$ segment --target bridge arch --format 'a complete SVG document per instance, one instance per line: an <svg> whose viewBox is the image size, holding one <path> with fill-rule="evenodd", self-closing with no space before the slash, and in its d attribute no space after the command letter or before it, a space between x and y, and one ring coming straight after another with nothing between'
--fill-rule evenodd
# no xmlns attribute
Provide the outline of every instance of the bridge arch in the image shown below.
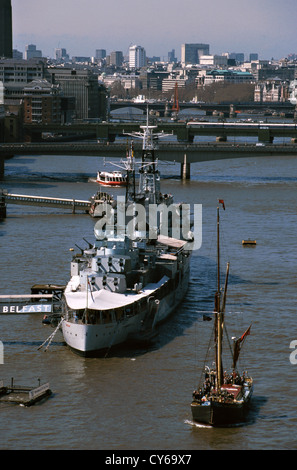
<svg viewBox="0 0 297 470"><path fill-rule="evenodd" d="M133 105L129 106L114 108L110 111L110 115L115 118L119 116L120 117L126 117L126 115L129 119L133 120L133 118L139 118L139 116L143 116L145 111L146 110L138 107L134 107Z"/></svg>

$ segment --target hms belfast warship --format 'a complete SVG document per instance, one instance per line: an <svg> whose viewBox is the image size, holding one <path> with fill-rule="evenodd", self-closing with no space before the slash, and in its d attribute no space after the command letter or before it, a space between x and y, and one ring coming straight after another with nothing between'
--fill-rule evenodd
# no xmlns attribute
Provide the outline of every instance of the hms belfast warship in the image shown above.
<svg viewBox="0 0 297 470"><path fill-rule="evenodd" d="M147 124L140 132L129 135L143 139L142 154L137 177L135 178L136 164L132 148L128 153L126 163L127 178L126 195L124 199L124 219L119 213L119 203L107 206L103 214L107 214L104 225L101 218L96 224L94 230L96 240L94 244L89 244L89 248L75 255L71 263L71 277L64 292L62 323L62 332L67 345L74 351L83 356L91 356L105 354L112 348L127 342L152 340L156 333L156 326L167 318L184 298L188 287L192 241L190 232L188 237L172 237L172 231L165 234L160 230L163 214L159 211L157 222L148 228L149 209L161 204L167 208L171 205L179 210L179 205L172 205L174 197L160 192L160 178L155 151L158 138L164 134L153 133L154 127ZM145 223L135 223L135 219L130 217L136 204L137 209L142 208L145 214ZM167 210L167 224L170 228L170 214ZM132 234L126 228L134 223ZM110 221L117 221L116 227Z"/></svg>

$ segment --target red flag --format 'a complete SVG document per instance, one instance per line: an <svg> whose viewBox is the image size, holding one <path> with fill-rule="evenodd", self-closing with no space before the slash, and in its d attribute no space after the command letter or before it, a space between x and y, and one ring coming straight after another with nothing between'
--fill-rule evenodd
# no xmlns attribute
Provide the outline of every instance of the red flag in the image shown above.
<svg viewBox="0 0 297 470"><path fill-rule="evenodd" d="M219 199L219 203L222 204L224 210L225 210L225 206L224 201L225 200Z"/></svg>
<svg viewBox="0 0 297 470"><path fill-rule="evenodd" d="M240 339L241 343L243 341L246 336L250 334L251 324L248 329L244 332Z"/></svg>
<svg viewBox="0 0 297 470"><path fill-rule="evenodd" d="M242 345L241 344L244 340L246 336L250 334L251 324L249 327L243 334L240 338L236 340L234 344L233 363L233 369L235 369L237 361L238 361L239 355L241 348Z"/></svg>

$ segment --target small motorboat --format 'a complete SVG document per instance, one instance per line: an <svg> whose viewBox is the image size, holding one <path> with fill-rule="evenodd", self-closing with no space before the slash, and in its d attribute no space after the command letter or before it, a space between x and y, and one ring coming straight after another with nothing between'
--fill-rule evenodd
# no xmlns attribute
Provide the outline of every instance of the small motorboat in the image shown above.
<svg viewBox="0 0 297 470"><path fill-rule="evenodd" d="M250 238L246 240L242 240L242 245L247 246L245 245L250 245L255 246L256 244L256 240L251 240Z"/></svg>
<svg viewBox="0 0 297 470"><path fill-rule="evenodd" d="M42 320L42 323L48 325L50 325L54 327L58 325L58 324L61 319L61 314L51 314L49 315L45 314Z"/></svg>

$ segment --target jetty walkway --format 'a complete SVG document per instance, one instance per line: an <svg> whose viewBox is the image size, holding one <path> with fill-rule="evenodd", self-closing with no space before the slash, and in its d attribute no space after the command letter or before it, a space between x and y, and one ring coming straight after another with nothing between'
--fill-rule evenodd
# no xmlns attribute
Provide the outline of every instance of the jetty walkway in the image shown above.
<svg viewBox="0 0 297 470"><path fill-rule="evenodd" d="M26 205L44 207L50 207L71 209L74 214L77 210L81 210L88 213L91 205L91 201L86 200L59 198L27 195L15 194L8 193L6 190L2 190L1 196L3 197L6 204L11 204Z"/></svg>

